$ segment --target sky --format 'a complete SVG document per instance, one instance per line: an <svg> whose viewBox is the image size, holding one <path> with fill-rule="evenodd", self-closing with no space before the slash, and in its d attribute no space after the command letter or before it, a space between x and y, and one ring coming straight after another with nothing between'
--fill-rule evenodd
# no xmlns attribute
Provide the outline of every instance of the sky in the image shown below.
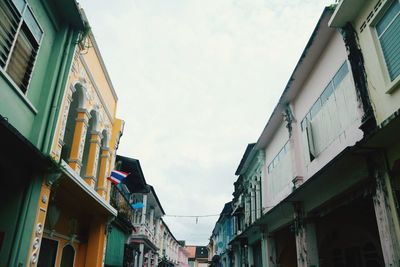
<svg viewBox="0 0 400 267"><path fill-rule="evenodd" d="M237 178L235 172L248 143L256 142L280 96L325 6L332 4L332 0L129 0L80 0L80 5L84 8L119 99L117 115L126 122L118 154L139 159L147 182L154 186L166 214L164 218L174 236L190 245L207 245L218 216L204 217L174 217L170 215L196 216L220 214L225 203L232 200L233 184Z"/></svg>

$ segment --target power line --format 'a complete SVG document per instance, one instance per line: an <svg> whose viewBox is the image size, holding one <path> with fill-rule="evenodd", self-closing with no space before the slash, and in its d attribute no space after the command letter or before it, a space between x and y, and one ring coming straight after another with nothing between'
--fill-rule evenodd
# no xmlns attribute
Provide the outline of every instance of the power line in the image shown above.
<svg viewBox="0 0 400 267"><path fill-rule="evenodd" d="M194 218L209 217L213 217L220 216L220 214L213 214L209 215L163 215L166 217L174 217L189 218Z"/></svg>

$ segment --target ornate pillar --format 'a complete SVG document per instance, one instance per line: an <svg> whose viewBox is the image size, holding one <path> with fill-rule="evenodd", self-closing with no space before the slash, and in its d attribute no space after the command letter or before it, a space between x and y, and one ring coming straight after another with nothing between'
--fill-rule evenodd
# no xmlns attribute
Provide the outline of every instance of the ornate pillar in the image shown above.
<svg viewBox="0 0 400 267"><path fill-rule="evenodd" d="M154 266L158 266L158 253L155 253L154 256Z"/></svg>
<svg viewBox="0 0 400 267"><path fill-rule="evenodd" d="M153 223L154 217L154 209L152 206L150 209L149 222L149 226L151 231L153 230L154 222ZM152 233L155 234L155 232Z"/></svg>
<svg viewBox="0 0 400 267"><path fill-rule="evenodd" d="M151 262L152 254L152 250L148 250L150 251L147 253L148 260L147 258L147 267L151 267Z"/></svg>
<svg viewBox="0 0 400 267"><path fill-rule="evenodd" d="M110 148L109 152L109 156L110 155L108 159L108 166L109 172L108 170L107 174L111 172L111 170L113 170L115 166L114 167L115 161L115 156L116 150L111 150ZM106 194L106 201L109 202L110 200L111 183L109 180L105 180Z"/></svg>
<svg viewBox="0 0 400 267"><path fill-rule="evenodd" d="M260 180L257 176L255 179L256 186L255 184L255 190L256 214L256 218L254 219L259 219L262 215L262 211L261 194L261 178Z"/></svg>
<svg viewBox="0 0 400 267"><path fill-rule="evenodd" d="M90 120L90 115L86 109L78 109L75 128L70 156L69 163L72 169L79 173L82 166L82 156L84 148L88 124L89 118Z"/></svg>
<svg viewBox="0 0 400 267"><path fill-rule="evenodd" d="M110 149L106 147L101 147L101 150L99 164L100 164L97 183L97 187L96 189L99 195L103 197L104 198L106 198L107 192L107 176L109 173L109 167Z"/></svg>
<svg viewBox="0 0 400 267"><path fill-rule="evenodd" d="M147 194L143 194L143 203L144 207L142 209L141 224L145 225L146 219L147 202Z"/></svg>
<svg viewBox="0 0 400 267"><path fill-rule="evenodd" d="M256 219L256 213L257 213L256 209L257 209L256 205L256 201L255 186L253 185L251 185L250 200L250 224L252 224Z"/></svg>
<svg viewBox="0 0 400 267"><path fill-rule="evenodd" d="M97 180L97 167L99 160L99 152L101 144L101 133L96 131L92 131L90 134L90 139L88 161L86 169L85 177L84 178L87 183L93 188L95 188Z"/></svg>
<svg viewBox="0 0 400 267"><path fill-rule="evenodd" d="M61 177L61 172L54 172L52 173L48 173L46 177L42 181L40 194L38 206L36 214L36 218L30 243L29 254L29 266L33 267L37 266L43 234L46 217L49 209L50 196L51 192L51 187L53 183Z"/></svg>
<svg viewBox="0 0 400 267"><path fill-rule="evenodd" d="M138 265L139 267L143 267L144 259L144 244L140 244L139 247L139 252L140 250L139 254Z"/></svg>

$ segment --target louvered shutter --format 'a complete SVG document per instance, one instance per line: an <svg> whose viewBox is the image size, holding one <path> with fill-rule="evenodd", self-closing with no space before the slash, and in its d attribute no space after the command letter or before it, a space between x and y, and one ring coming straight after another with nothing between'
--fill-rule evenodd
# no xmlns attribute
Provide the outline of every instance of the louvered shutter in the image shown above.
<svg viewBox="0 0 400 267"><path fill-rule="evenodd" d="M22 19L19 13L11 2L6 0L7 1L0 1L0 60L0 67L4 68L10 53L11 48L17 31L19 22Z"/></svg>
<svg viewBox="0 0 400 267"><path fill-rule="evenodd" d="M7 72L14 81L25 94L29 83L33 68L34 63L38 48L38 44L36 42L25 24L23 24L18 36L14 49L13 49L10 61L7 67Z"/></svg>
<svg viewBox="0 0 400 267"><path fill-rule="evenodd" d="M386 12L383 18L379 22L376 26L376 29L388 70L389 76L392 82L400 73L400 4L398 0L393 2L393 3Z"/></svg>

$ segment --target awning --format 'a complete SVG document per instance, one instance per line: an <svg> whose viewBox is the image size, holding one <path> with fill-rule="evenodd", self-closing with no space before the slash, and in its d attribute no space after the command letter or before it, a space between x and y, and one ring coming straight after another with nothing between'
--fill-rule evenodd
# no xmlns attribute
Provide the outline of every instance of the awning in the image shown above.
<svg viewBox="0 0 400 267"><path fill-rule="evenodd" d="M87 215L102 216L100 215L109 216L117 216L117 211L78 175L66 162L62 161L61 163L61 167L63 175L61 179L57 188L63 190L57 190L57 198L65 199L65 201L68 201L75 205L76 210L80 210L84 211Z"/></svg>

